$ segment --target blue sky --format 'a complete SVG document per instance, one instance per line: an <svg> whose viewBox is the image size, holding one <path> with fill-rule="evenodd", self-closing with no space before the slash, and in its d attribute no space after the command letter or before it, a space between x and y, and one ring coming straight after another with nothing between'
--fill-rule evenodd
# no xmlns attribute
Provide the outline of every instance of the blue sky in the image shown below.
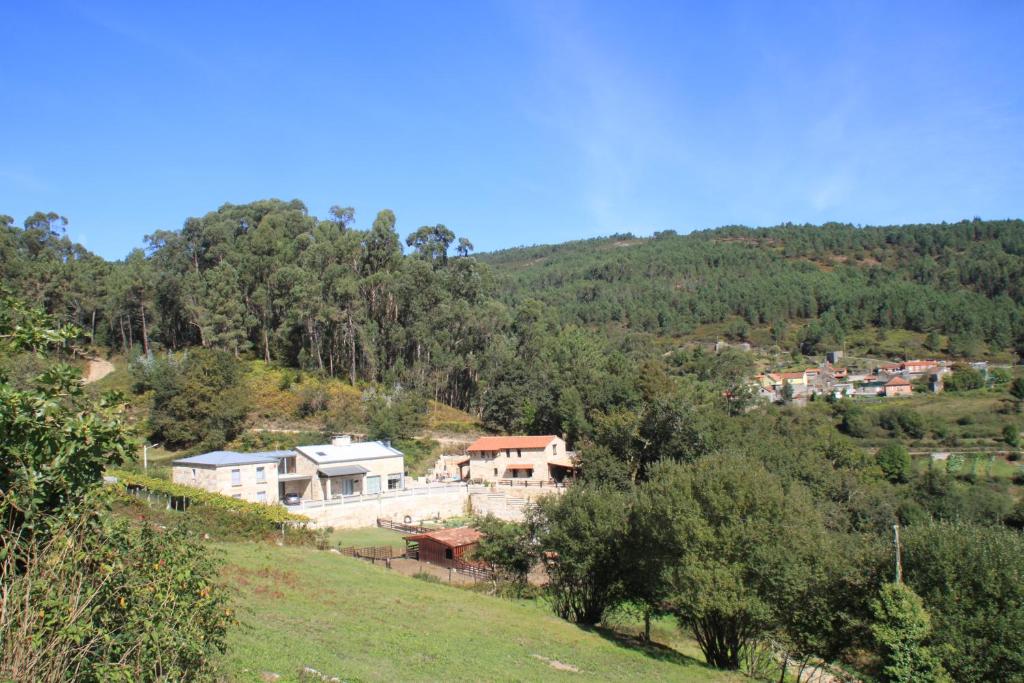
<svg viewBox="0 0 1024 683"><path fill-rule="evenodd" d="M421 225L443 223L484 250L630 231L689 230L739 223L751 225L835 220L871 224L1024 216L1024 2L947 3L821 2L809 3L467 2L264 2L84 3L37 1L2 3L3 49L0 53L0 211L21 220L36 209L56 211L70 217L69 235L107 258L121 258L154 229L171 229L222 204L270 197L303 199L314 215L324 216L332 203L356 207L358 227L367 227L381 207L395 210L403 237Z"/></svg>

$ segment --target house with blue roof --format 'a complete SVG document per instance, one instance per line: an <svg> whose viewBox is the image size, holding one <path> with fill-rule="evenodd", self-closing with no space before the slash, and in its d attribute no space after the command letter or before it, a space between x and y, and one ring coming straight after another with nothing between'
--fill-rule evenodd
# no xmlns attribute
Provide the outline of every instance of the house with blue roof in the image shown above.
<svg viewBox="0 0 1024 683"><path fill-rule="evenodd" d="M241 453L230 451L216 451L172 461L172 480L176 483L196 487L240 499L263 503L337 500L349 496L371 495L405 488L404 467L404 454L385 441L355 442L348 435L334 437L330 444L297 447L293 450Z"/></svg>

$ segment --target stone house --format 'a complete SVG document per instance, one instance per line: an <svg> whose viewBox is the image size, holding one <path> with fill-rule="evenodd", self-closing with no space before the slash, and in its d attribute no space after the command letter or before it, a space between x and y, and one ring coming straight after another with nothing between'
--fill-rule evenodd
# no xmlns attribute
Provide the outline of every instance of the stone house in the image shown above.
<svg viewBox="0 0 1024 683"><path fill-rule="evenodd" d="M470 480L481 480L487 482L520 480L541 482L554 481L558 482L573 476L578 468L573 455L567 451L565 441L556 435L539 436L489 436L477 438L467 449Z"/></svg>

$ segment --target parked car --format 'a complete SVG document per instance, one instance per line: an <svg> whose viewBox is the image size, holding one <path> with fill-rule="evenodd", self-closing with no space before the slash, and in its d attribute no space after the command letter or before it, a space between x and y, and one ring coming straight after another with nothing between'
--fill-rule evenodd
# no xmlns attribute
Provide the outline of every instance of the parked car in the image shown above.
<svg viewBox="0 0 1024 683"><path fill-rule="evenodd" d="M298 505L302 503L301 498L299 494L293 492L285 494L283 501L282 501L284 505Z"/></svg>

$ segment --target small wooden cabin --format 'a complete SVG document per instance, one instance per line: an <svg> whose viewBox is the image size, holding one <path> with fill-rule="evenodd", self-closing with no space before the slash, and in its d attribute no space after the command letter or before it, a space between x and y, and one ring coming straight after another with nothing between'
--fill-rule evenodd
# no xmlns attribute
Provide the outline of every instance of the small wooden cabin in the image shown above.
<svg viewBox="0 0 1024 683"><path fill-rule="evenodd" d="M470 527L462 527L426 532L403 537L408 547L415 543L418 548L418 557L420 561L447 567L451 567L457 561L467 561L470 554L476 547L482 535L478 530Z"/></svg>

